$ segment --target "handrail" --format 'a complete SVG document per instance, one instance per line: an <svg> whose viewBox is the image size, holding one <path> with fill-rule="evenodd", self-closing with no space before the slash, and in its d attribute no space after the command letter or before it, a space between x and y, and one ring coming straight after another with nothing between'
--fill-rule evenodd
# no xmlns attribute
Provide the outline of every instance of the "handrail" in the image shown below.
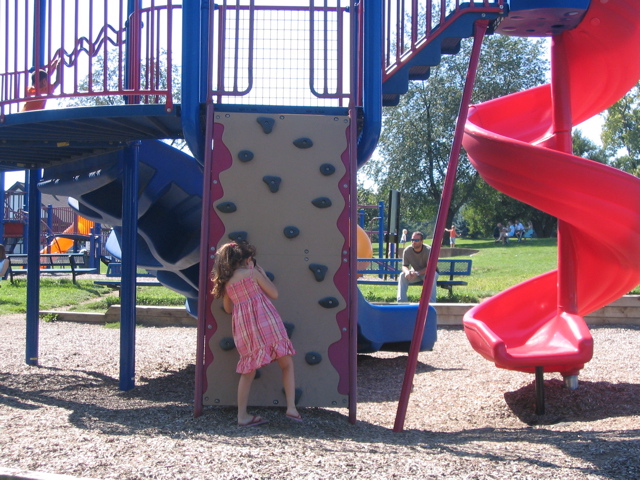
<svg viewBox="0 0 640 480"><path fill-rule="evenodd" d="M406 12L405 7L406 2L402 0L388 0L384 15L385 26L384 63L383 81L387 80L397 71L409 62L418 51L448 27L454 24L462 15L472 13L503 13L507 0L470 0L466 3L459 0L424 0L420 2L413 0L411 4L411 12ZM410 22L401 20L408 17Z"/></svg>
<svg viewBox="0 0 640 480"><path fill-rule="evenodd" d="M40 8L39 0L8 0L0 5L0 47L6 54L4 60L0 61L0 123L7 114L18 112L19 104L34 98L26 94L35 64L54 72L57 62L61 62L58 90L43 91L39 85L35 85L35 95L41 100L78 97L126 96L142 103L164 103L168 112L173 111L172 69L174 60L172 54L173 18L182 7L169 0L160 0L164 4L156 5L156 0L150 0L150 6L143 8L136 3L135 10L127 19L127 0L85 0L80 4L74 0L63 0L54 8ZM131 54L133 73L129 80L131 87L127 87L124 78L124 46L128 37L135 40ZM127 27L137 28L134 35L127 34ZM37 12L29 8L33 1L38 7ZM42 44L42 48L32 48L34 44Z"/></svg>

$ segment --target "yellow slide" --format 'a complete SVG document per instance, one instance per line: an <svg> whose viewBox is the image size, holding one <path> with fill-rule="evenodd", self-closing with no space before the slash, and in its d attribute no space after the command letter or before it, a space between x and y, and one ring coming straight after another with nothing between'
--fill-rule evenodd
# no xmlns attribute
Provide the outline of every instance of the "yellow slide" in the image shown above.
<svg viewBox="0 0 640 480"><path fill-rule="evenodd" d="M70 238L59 237L55 237L49 245L40 252L41 254L52 253L63 253L69 250L74 245L74 240ZM71 235L75 234L84 235L89 235L95 223L80 216L78 216L77 225L77 230L75 224L70 225L61 235Z"/></svg>

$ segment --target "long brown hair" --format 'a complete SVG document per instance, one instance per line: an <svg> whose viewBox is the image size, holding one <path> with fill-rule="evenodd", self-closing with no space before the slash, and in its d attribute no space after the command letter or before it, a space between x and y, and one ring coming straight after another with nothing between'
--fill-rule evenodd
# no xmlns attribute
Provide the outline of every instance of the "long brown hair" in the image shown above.
<svg viewBox="0 0 640 480"><path fill-rule="evenodd" d="M2 244L0 244L0 260L4 260L6 257L5 246Z"/></svg>
<svg viewBox="0 0 640 480"><path fill-rule="evenodd" d="M213 286L212 293L215 299L224 295L225 285L232 276L236 269L244 265L242 264L247 258L255 256L256 250L254 246L244 242L232 242L224 245L218 250L212 271L212 277Z"/></svg>

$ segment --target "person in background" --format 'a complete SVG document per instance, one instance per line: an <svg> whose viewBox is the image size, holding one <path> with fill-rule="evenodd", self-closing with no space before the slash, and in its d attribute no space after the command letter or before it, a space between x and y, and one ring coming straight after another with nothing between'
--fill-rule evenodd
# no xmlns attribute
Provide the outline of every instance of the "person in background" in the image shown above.
<svg viewBox="0 0 640 480"><path fill-rule="evenodd" d="M445 229L450 235L450 246L451 248L455 247L456 240L457 234L456 230L455 225L451 225L451 228L449 229Z"/></svg>
<svg viewBox="0 0 640 480"><path fill-rule="evenodd" d="M525 234L525 230L523 224L518 220L516 220L515 229L515 235L518 239L518 242L521 242Z"/></svg>
<svg viewBox="0 0 640 480"><path fill-rule="evenodd" d="M397 302L408 302L407 292L409 284L424 281L428 261L431 248L423 243L424 235L418 231L412 234L411 241L411 245L405 248L403 252L402 271L398 278ZM433 304L436 300L436 291L438 274L436 272L429 301Z"/></svg>
<svg viewBox="0 0 640 480"><path fill-rule="evenodd" d="M5 246L2 244L0 244L0 280L2 280L6 274L8 270L9 266L9 261L6 256Z"/></svg>
<svg viewBox="0 0 640 480"><path fill-rule="evenodd" d="M62 63L59 59L55 59L50 65L48 69L40 69L32 73L31 78L31 86L27 88L26 96L35 98L32 100L27 100L21 108L21 112L40 110L44 109L49 95L53 93L61 81L61 76L60 72ZM50 76L55 71L57 76L53 82L50 81Z"/></svg>
<svg viewBox="0 0 640 480"><path fill-rule="evenodd" d="M401 247L404 249L406 247L408 231L406 228L402 230L402 234L400 240Z"/></svg>
<svg viewBox="0 0 640 480"><path fill-rule="evenodd" d="M498 222L494 228L493 231L493 235L495 242L499 242L502 241L502 237L503 227L502 223Z"/></svg>

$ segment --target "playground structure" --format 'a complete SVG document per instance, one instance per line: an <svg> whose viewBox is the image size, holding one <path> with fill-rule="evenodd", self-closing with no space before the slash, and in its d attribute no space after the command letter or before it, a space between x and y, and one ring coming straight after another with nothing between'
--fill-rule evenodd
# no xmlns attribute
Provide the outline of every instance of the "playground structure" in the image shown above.
<svg viewBox="0 0 640 480"><path fill-rule="evenodd" d="M40 253L45 254L66 253L78 253L82 250L87 251L92 267L97 267L104 243L103 236L100 226L82 217L71 206L54 206L48 203L41 206L40 217L40 233L39 244L42 248ZM0 187L0 195L3 205L3 216L0 220L0 243L4 243L7 254L20 254L26 252L26 226L28 222L28 205L26 204L27 192L22 191L19 183L17 189L5 191Z"/></svg>
<svg viewBox="0 0 640 480"><path fill-rule="evenodd" d="M596 238L582 236L586 227L572 225L575 214L558 207L568 185L555 184L553 194L540 203L537 193L548 190L530 179L529 172L537 169L550 178L581 178L567 202L577 204L580 192L590 191L595 174L600 185L611 176L617 194L621 184L631 197L638 195L637 179L601 166L586 169L567 153L545 157L546 170L523 162L520 183L536 189L523 195L508 179L518 157L538 165L540 147L569 150L571 126L608 107L637 82L640 73L629 67L609 86L605 72L619 72L621 53L612 64L599 55L601 85L585 100L586 91L562 80L567 64L580 67L571 82L589 80L596 66L584 60L580 48L564 48L594 34L605 52L614 45L628 57L635 45L640 15L632 0L563 0L532 3L528 0L389 2L329 2L290 6L270 6L263 2L139 1L91 1L81 6L71 1L54 13L46 0L3 3L6 33L0 44L7 56L0 68L0 170L29 169L29 205L39 205L39 191L72 193L77 211L86 219L111 225L123 260L120 388L132 389L135 372L135 272L138 265L155 274L160 282L186 295L188 309L198 315L195 411L199 415L204 405L234 405L236 356L230 337L229 318L210 296L209 274L217 248L231 239L246 239L258 246L258 261L273 277L282 294L276 304L289 328L295 348L300 406L349 406L349 419L355 422L357 330L370 316L387 321L404 317L415 326L396 427L400 430L426 323L435 330L435 318L424 295L417 308L390 307L384 313L367 305L357 292L356 172L374 150L380 130L382 106L395 106L411 80L426 80L442 54L457 54L461 38L474 37L475 44L451 158L457 158L482 36L487 32L554 37L552 85L516 96L507 108L500 100L473 109L464 144L482 175L495 187L537 206L541 204L562 218L559 270L528 284L530 289L515 302L508 291L466 316L465 327L474 348L503 368L553 370L562 359L562 372L575 373L591 355L590 337L580 317L640 284L640 267L635 259L612 262L620 247L610 244L609 271L596 296L583 292L603 263L596 261ZM121 98L122 104L19 112L32 65L47 65L58 58L64 63L59 91L45 95L50 101L73 97ZM264 368L252 391L252 405L279 405L284 401L276 369ZM37 275L30 275L27 311L27 362L37 364ZM431 290L445 218L438 216L424 291ZM635 200L628 199L627 210L615 209L630 226L638 225ZM185 138L194 158L156 140ZM557 161L575 165L578 173L555 175ZM36 234L29 228L29 254L37 266ZM445 211L453 186L448 175L440 211ZM512 351L515 343L517 364L496 356L494 352ZM173 71L179 63L182 69L179 104ZM546 340L530 348L520 348L529 335ZM518 111L536 123L513 122L511 118ZM488 125L497 126L500 135L511 140L499 144ZM633 28L613 28L614 20L623 18ZM561 287L561 303L554 298L556 277ZM68 33L55 19L68 16ZM601 204L588 210L610 214ZM555 341L565 330L569 332L559 346ZM578 302L565 302L579 292ZM533 113L521 106L538 107Z"/></svg>

